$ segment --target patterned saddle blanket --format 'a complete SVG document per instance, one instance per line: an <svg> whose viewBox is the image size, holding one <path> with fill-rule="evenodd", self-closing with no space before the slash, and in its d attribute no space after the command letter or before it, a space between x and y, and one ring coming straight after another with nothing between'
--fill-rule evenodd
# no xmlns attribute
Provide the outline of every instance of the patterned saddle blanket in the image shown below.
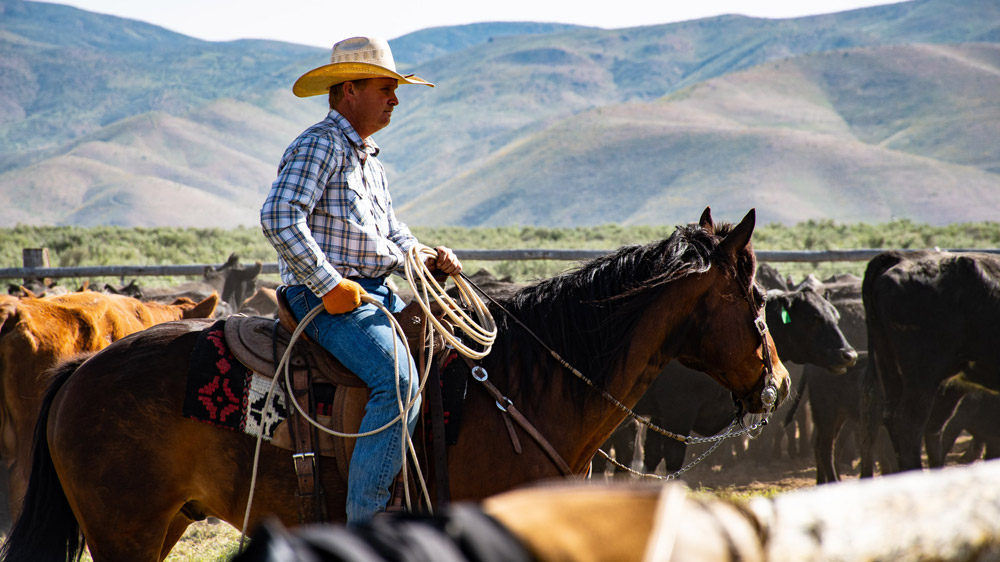
<svg viewBox="0 0 1000 562"><path fill-rule="evenodd" d="M288 407L284 393L280 388L276 388L269 408L265 408L267 394L271 384L271 378L255 372L235 358L225 338L226 320L220 320L201 332L190 358L190 366L182 412L184 416L224 428L256 436L260 434L269 441L273 438L277 425L287 417Z"/></svg>

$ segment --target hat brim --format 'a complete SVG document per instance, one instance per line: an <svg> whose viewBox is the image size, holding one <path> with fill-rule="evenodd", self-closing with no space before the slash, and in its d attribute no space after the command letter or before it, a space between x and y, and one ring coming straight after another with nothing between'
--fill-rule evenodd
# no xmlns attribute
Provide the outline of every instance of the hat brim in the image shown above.
<svg viewBox="0 0 1000 562"><path fill-rule="evenodd" d="M293 93L299 97L306 97L318 95L326 95L329 91L330 87L336 84L348 81L383 77L394 78L401 84L427 85L434 88L434 84L414 75L401 75L381 66L371 64L350 62L329 64L310 70L297 79L293 86Z"/></svg>

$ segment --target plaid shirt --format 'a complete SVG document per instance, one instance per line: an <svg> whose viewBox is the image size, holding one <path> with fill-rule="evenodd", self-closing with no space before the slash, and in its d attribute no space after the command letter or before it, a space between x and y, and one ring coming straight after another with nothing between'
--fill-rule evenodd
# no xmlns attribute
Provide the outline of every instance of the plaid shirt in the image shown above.
<svg viewBox="0 0 1000 562"><path fill-rule="evenodd" d="M261 210L261 223L264 234L277 251L281 280L287 284L304 284L317 296L323 296L345 277L383 277L402 267L404 255L417 241L405 224L396 219L387 187L384 167L376 158L379 149L371 139L362 140L349 122L335 110L331 110L326 119L310 127L291 143L282 157L275 180Z"/></svg>

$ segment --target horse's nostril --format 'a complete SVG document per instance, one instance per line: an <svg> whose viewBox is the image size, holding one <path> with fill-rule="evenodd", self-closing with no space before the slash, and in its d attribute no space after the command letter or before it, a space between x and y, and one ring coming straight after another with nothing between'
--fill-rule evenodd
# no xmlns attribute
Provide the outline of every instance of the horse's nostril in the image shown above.
<svg viewBox="0 0 1000 562"><path fill-rule="evenodd" d="M858 357L857 351L852 348L847 348L843 350L843 356L852 366L856 361Z"/></svg>

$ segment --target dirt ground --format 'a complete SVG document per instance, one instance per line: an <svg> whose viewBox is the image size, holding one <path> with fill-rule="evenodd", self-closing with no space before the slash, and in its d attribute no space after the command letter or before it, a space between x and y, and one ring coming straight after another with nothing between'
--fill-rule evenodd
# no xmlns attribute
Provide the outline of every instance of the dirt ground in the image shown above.
<svg viewBox="0 0 1000 562"><path fill-rule="evenodd" d="M773 495L793 490L816 486L816 470L812 446L805 442L800 451L789 456L787 442L783 442L780 455L762 453L758 448L765 443L762 439L735 446L726 443L701 462L682 474L678 479L694 490L700 490L718 493L728 496L740 496ZM947 465L958 464L971 443L971 437L963 433L947 457ZM860 470L856 459L849 465L845 460L837 465L842 480L859 479ZM686 462L690 462L708 449L709 445L689 445ZM666 474L662 462L654 474L664 478ZM637 478L634 476L614 476L609 469L604 478ZM635 458L641 458L641 440ZM638 469L639 465L634 463L631 468ZM741 449L738 453L733 450L737 448Z"/></svg>

